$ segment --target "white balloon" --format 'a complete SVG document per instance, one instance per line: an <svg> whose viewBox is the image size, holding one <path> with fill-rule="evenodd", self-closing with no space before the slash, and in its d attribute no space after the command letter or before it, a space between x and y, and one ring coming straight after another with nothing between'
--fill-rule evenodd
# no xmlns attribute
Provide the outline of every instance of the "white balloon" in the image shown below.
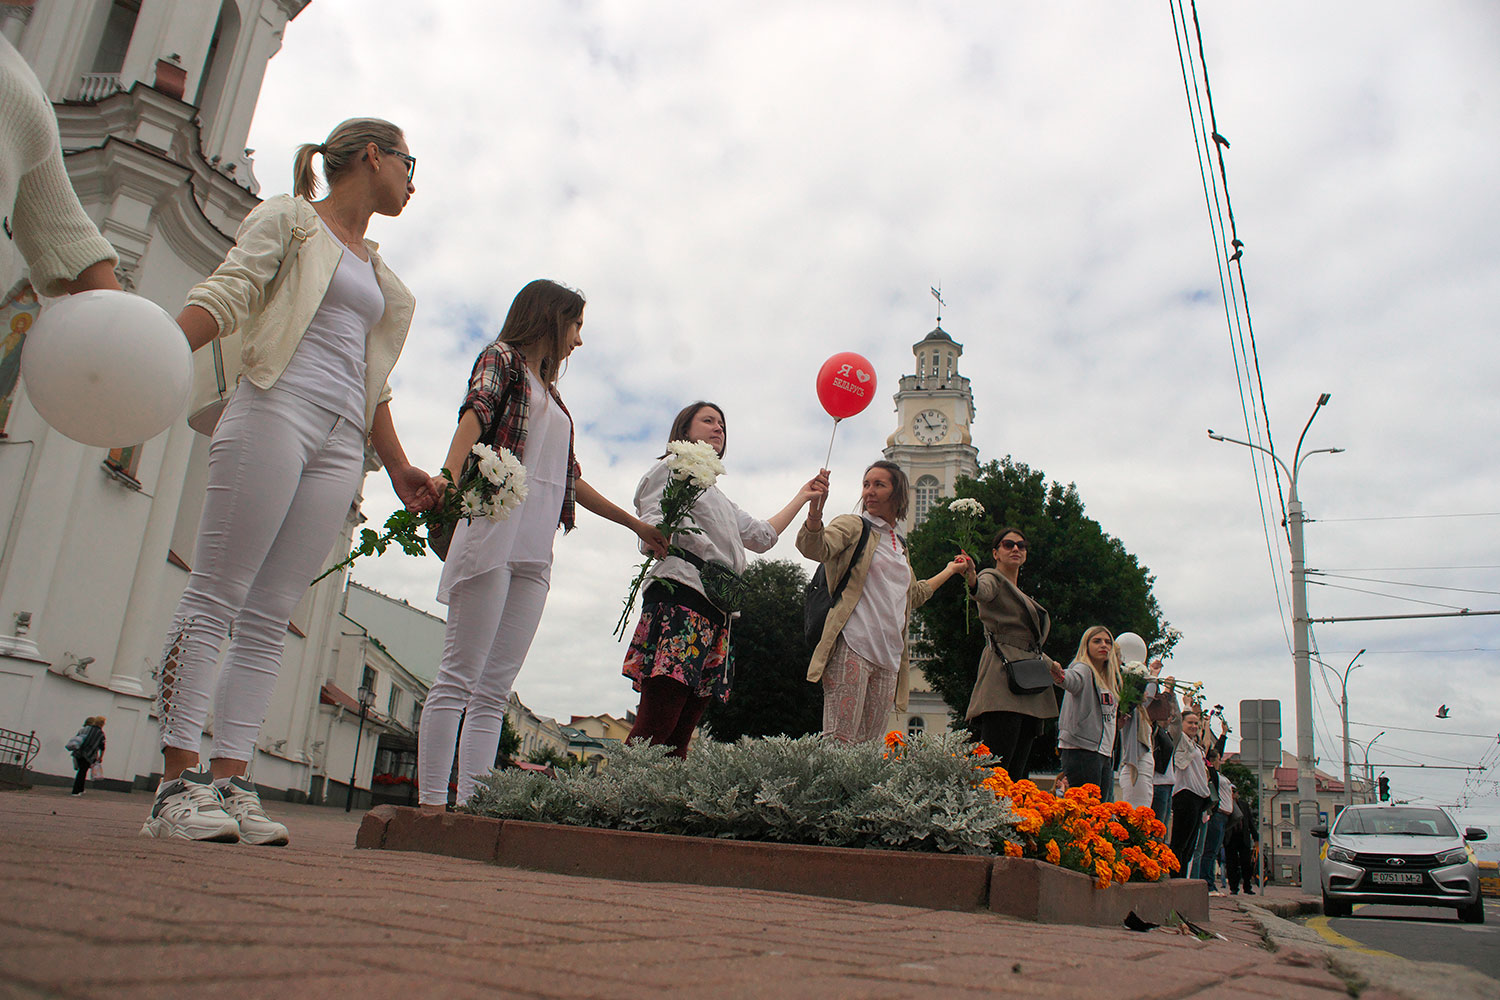
<svg viewBox="0 0 1500 1000"><path fill-rule="evenodd" d="M81 444L112 448L139 444L160 434L183 413L192 386L192 355L182 330L161 307L142 297L114 290L90 290L47 303L25 338L20 369L31 404L51 427Z"/></svg>
<svg viewBox="0 0 1500 1000"><path fill-rule="evenodd" d="M1127 632L1116 637L1116 643L1119 649L1122 662L1129 663L1137 662L1144 663L1147 656L1147 647L1145 642L1138 634Z"/></svg>

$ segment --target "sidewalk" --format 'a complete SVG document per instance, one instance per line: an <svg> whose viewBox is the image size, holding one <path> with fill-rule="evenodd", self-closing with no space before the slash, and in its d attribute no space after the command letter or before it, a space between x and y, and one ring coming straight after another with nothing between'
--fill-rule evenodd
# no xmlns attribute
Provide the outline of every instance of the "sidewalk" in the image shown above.
<svg viewBox="0 0 1500 1000"><path fill-rule="evenodd" d="M290 848L160 842L136 836L150 802L145 795L38 789L0 794L0 938L0 997L202 998L219 996L463 998L780 997L913 997L1266 998L1332 1000L1349 994L1321 955L1293 950L1265 951L1259 924L1230 898L1213 899L1212 928L1229 939L1204 941L1174 932L1033 925L985 913L946 912L745 890L569 878L418 854L354 850L359 815L319 807L267 804L293 830ZM1371 987L1360 995L1367 1000L1397 996Z"/></svg>

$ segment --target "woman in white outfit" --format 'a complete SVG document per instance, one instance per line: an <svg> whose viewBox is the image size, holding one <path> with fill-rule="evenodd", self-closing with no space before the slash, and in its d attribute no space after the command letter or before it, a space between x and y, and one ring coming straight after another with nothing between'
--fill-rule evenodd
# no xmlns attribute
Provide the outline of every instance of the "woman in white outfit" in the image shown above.
<svg viewBox="0 0 1500 1000"><path fill-rule="evenodd" d="M584 298L579 292L543 278L527 284L515 297L499 336L477 358L444 467L457 480L476 442L511 451L526 469L527 497L505 520L459 521L452 539L436 599L449 606L443 657L421 715L418 769L419 802L425 811L445 810L455 749L458 754L457 805L467 803L479 778L493 770L510 691L537 629L549 589L553 538L559 526L568 531L574 527L575 504L634 530L651 551L665 555L666 543L659 530L611 503L581 478L573 447L574 424L555 386L562 365L582 341Z"/></svg>
<svg viewBox="0 0 1500 1000"><path fill-rule="evenodd" d="M287 828L266 816L247 771L278 674L289 617L331 550L362 481L366 440L385 465L397 494L410 509L425 509L438 497L428 476L408 462L391 419L387 381L407 336L415 301L364 236L371 215L398 216L414 192L414 160L398 127L378 119L352 119L337 126L324 143L302 145L295 158L294 195L271 198L247 216L225 261L191 292L178 320L193 350L234 331L241 333L243 375L217 424L210 449L208 481L190 578L172 621L159 670L157 703L164 757L163 778L142 833L154 837L286 844ZM195 771L210 702L215 716L209 773ZM321 154L329 194L316 203L312 160ZM232 639L215 683L219 647L232 627Z"/></svg>

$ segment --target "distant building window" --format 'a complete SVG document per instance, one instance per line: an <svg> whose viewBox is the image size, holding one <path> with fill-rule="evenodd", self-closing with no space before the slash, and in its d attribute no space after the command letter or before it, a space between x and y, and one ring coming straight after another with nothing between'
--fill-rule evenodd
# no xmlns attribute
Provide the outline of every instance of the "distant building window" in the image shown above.
<svg viewBox="0 0 1500 1000"><path fill-rule="evenodd" d="M1292 835L1291 831L1280 831L1280 846L1283 848L1292 848Z"/></svg>
<svg viewBox="0 0 1500 1000"><path fill-rule="evenodd" d="M925 728L925 723L922 717L913 717L908 720L908 736L914 737L924 732Z"/></svg>
<svg viewBox="0 0 1500 1000"><path fill-rule="evenodd" d="M387 715L392 718L396 717L400 707L402 690L398 687L392 684L388 700Z"/></svg>
<svg viewBox="0 0 1500 1000"><path fill-rule="evenodd" d="M374 691L378 676L376 671L368 665L364 667L361 687Z"/></svg>
<svg viewBox="0 0 1500 1000"><path fill-rule="evenodd" d="M1292 818L1292 804L1288 802L1283 802L1280 806L1281 819L1285 821L1290 821Z"/></svg>
<svg viewBox="0 0 1500 1000"><path fill-rule="evenodd" d="M940 498L941 484L936 478L930 475L924 475L917 480L914 490L915 494L915 504L914 523L921 523Z"/></svg>
<svg viewBox="0 0 1500 1000"><path fill-rule="evenodd" d="M103 463L107 471L114 473L132 482L136 482L136 472L138 467L141 445L133 445L124 447L110 449Z"/></svg>

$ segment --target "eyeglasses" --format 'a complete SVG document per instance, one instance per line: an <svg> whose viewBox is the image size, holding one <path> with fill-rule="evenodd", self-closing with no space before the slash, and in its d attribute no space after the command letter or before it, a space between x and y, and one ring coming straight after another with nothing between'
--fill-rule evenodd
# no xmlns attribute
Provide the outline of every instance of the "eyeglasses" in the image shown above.
<svg viewBox="0 0 1500 1000"><path fill-rule="evenodd" d="M406 162L409 182L414 181L414 176L416 164L416 160L415 156L400 151L393 148L377 147L380 151L390 155L397 156Z"/></svg>
<svg viewBox="0 0 1500 1000"><path fill-rule="evenodd" d="M999 546L1007 550L1016 550L1027 551L1028 547L1027 542L1023 540L1007 539L1003 539Z"/></svg>

